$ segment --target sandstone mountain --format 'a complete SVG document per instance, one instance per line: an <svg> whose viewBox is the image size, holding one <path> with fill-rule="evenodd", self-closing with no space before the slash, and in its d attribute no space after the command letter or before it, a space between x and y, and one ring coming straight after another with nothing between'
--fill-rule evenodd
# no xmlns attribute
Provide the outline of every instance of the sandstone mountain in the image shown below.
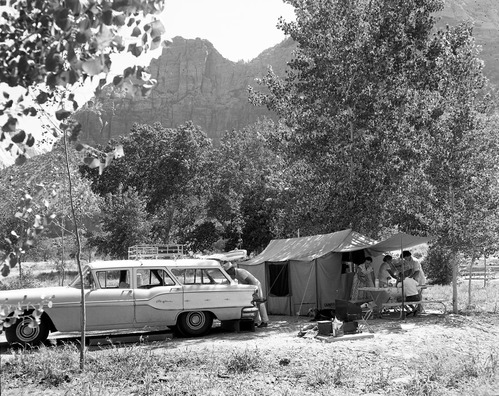
<svg viewBox="0 0 499 396"><path fill-rule="evenodd" d="M266 51L250 62L246 63L241 62L235 63L222 57L209 41L200 39L190 40L176 37L168 48L163 49L162 55L150 64L151 75L159 82L149 97L141 99L105 99L104 107L108 109L105 117L106 125L102 127L97 125L84 114L80 116L84 126L82 140L89 142L105 144L110 138L128 133L134 123L152 123L159 122L166 127L173 127L191 120L198 125L216 142L224 131L243 128L263 116L273 116L266 109L252 106L248 101L247 85L255 85L255 78L263 76L270 64L277 74L282 75L296 45L289 39ZM463 20L473 21L476 41L484 47L481 56L485 62L485 72L493 84L499 83L499 69L497 65L499 52L499 0L447 0L444 11L438 15L440 28L446 25L454 25Z"/></svg>

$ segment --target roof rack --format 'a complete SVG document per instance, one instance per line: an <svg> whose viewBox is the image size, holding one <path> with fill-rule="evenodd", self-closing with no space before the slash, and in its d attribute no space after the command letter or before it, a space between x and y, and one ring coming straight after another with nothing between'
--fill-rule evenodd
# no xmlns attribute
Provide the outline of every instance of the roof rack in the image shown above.
<svg viewBox="0 0 499 396"><path fill-rule="evenodd" d="M185 245L177 244L170 244L166 245L135 245L128 248L128 259L132 260L143 259L173 259L185 256Z"/></svg>

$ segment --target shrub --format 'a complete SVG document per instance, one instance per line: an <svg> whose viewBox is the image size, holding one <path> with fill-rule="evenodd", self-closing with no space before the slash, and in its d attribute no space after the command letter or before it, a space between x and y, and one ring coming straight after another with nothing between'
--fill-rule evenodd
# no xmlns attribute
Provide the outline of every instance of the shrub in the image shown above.
<svg viewBox="0 0 499 396"><path fill-rule="evenodd" d="M429 248L426 258L421 263L423 269L430 284L438 284L447 285L451 283L452 279L452 255L449 249L438 245L434 245Z"/></svg>

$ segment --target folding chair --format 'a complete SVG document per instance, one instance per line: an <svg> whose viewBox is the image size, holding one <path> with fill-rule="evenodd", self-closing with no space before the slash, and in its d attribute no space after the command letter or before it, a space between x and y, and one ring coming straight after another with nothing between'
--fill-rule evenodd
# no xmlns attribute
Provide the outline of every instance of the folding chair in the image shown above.
<svg viewBox="0 0 499 396"><path fill-rule="evenodd" d="M358 319L359 325L359 332L361 332L365 329L367 329L370 333L374 333L373 329L370 327L367 321L371 319L373 317L375 305L371 302L364 304L361 306L362 312L362 318Z"/></svg>

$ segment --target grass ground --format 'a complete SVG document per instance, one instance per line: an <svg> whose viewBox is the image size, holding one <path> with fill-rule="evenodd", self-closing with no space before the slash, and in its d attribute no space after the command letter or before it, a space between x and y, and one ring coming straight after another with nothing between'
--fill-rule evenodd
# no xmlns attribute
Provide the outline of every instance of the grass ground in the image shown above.
<svg viewBox="0 0 499 396"><path fill-rule="evenodd" d="M119 345L88 351L85 371L80 372L78 345L70 344L55 348L50 347L16 352L1 358L1 395L8 395L268 395L273 396L290 395L498 395L499 375L499 319L497 313L499 298L499 283L490 283L485 287L479 281L472 284L472 305L468 307L467 282L459 284L459 314L438 315L428 312L420 317L403 320L388 318L369 321L374 333L373 338L348 341L326 342L312 336L298 337L298 331L309 323L309 318L271 316L270 328L245 333L215 332L206 337L190 339L168 339L163 342ZM446 301L449 308L452 304L451 286L434 286L426 291L427 297Z"/></svg>

